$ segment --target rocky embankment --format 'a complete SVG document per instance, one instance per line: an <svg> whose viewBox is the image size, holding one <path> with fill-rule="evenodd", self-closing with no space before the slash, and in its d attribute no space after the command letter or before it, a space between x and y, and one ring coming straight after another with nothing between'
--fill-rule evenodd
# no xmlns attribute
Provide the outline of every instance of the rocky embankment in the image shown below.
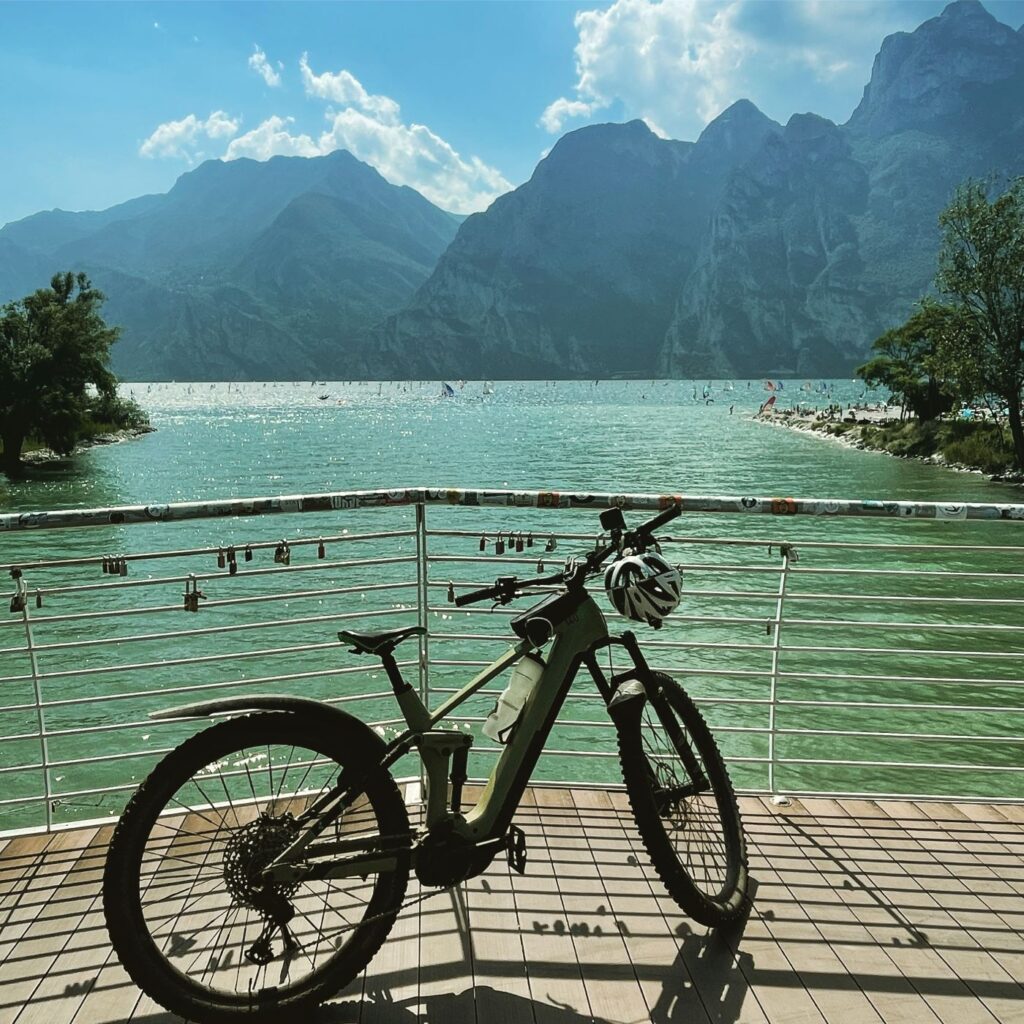
<svg viewBox="0 0 1024 1024"><path fill-rule="evenodd" d="M76 455L92 447L115 444L134 439L156 431L150 424L137 427L127 428L111 432L97 434L93 436L82 440L76 445L72 455ZM28 465L36 465L57 461L69 457L60 455L49 449L43 448L23 453L22 462Z"/></svg>
<svg viewBox="0 0 1024 1024"><path fill-rule="evenodd" d="M980 473L993 481L1024 486L1024 474L1004 468L996 469L990 460L999 454L985 448L986 439L980 438L982 446L973 448L963 442L973 433L998 431L993 423L955 423L951 421L936 421L921 423L911 416L904 416L901 407L880 405L861 409L856 408L830 416L819 411L775 410L755 414L754 419L767 424L812 434L856 449L883 453L898 458L909 458L960 471ZM974 459L951 457L950 452L958 454L977 450L980 456Z"/></svg>

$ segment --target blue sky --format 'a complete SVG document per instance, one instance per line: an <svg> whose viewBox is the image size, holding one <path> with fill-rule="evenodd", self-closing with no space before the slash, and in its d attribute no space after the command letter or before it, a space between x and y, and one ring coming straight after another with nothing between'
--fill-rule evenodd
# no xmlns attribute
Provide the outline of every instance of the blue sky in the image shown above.
<svg viewBox="0 0 1024 1024"><path fill-rule="evenodd" d="M858 102L880 42L891 31L910 30L945 7L931 0L621 0L603 4L550 2L227 3L0 2L0 224L45 208L100 209L142 193L163 191L203 158L323 153L344 146L392 180L418 188L439 205L461 212L484 208L497 194L524 181L560 134L586 123L642 117L660 134L692 140L710 118L734 100L746 96L778 121L810 109L842 123ZM1016 29L1024 20L1024 0L989 0L987 10Z"/></svg>

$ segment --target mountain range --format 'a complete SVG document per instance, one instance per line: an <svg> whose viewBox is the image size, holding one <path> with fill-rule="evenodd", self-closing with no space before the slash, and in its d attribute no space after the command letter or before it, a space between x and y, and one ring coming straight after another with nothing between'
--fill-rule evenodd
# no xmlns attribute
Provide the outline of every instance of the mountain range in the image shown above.
<svg viewBox="0 0 1024 1024"><path fill-rule="evenodd" d="M779 125L744 99L724 110L692 143L658 137L642 121L589 126L562 136L526 183L464 220L439 209L411 188L394 186L344 150L316 158L210 161L182 176L166 195L143 196L102 212L37 214L0 229L0 301L30 292L58 269L84 269L109 296L107 319L123 326L114 368L128 379L276 379L320 377L531 377L628 375L702 377L846 374L863 359L873 339L906 316L931 284L939 241L937 215L964 178L1024 174L1024 35L993 18L977 0L955 0L939 17L883 41L861 101L843 126L808 112Z"/></svg>

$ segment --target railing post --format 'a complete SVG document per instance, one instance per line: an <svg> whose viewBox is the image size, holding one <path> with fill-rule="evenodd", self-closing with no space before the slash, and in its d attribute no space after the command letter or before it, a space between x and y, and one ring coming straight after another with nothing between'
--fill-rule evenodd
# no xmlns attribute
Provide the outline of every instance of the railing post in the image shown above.
<svg viewBox="0 0 1024 1024"><path fill-rule="evenodd" d="M417 593L418 615L418 624L429 631L429 620L428 557L426 515L426 504L421 500L416 505ZM429 666L429 632L424 632L419 639L419 691L420 697L426 707L430 709ZM426 764L421 760L420 767L419 791L421 795L425 794L427 785Z"/></svg>
<svg viewBox="0 0 1024 1024"><path fill-rule="evenodd" d="M426 504L419 501L416 506L417 587L418 624L429 631L429 619L428 558L426 516ZM429 709L430 704L429 681L429 633L424 633L419 639L419 691L421 699Z"/></svg>
<svg viewBox="0 0 1024 1024"><path fill-rule="evenodd" d="M35 649L29 609L28 588L20 570L16 580L15 608L19 609L22 617L33 684L33 691L40 745L47 831L53 831L53 802L48 769L49 759L43 712L41 687L38 661Z"/></svg>
<svg viewBox="0 0 1024 1024"><path fill-rule="evenodd" d="M768 785L772 798L778 802L788 802L785 797L778 797L775 772L777 751L776 738L776 724L777 694L781 646L781 635L787 582L791 564L798 560L797 552L790 543L783 543L780 548L782 560L775 615L770 624L772 642L771 647L771 673L770 680Z"/></svg>

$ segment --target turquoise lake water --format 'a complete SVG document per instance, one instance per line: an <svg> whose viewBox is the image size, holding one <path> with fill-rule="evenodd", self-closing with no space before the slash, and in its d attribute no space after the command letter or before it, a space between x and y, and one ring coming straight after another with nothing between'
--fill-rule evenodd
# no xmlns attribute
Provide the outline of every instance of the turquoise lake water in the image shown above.
<svg viewBox="0 0 1024 1024"><path fill-rule="evenodd" d="M1017 500L1021 490L988 483L980 477L854 450L752 421L750 415L767 398L760 381L735 381L733 392L714 387L710 406L701 399L704 382L666 381L496 383L490 396L479 382L467 383L454 399L440 399L440 382L393 383L125 385L149 413L159 432L135 443L89 451L62 468L17 485L0 482L0 508L56 508L426 483L568 489L676 490L691 493L778 494L966 500ZM822 396L802 393L796 381L779 394L779 407L796 400L825 404ZM836 401L851 402L864 392L862 385L840 380L832 386Z"/></svg>
<svg viewBox="0 0 1024 1024"><path fill-rule="evenodd" d="M440 382L125 385L151 416L156 433L128 443L96 448L14 484L0 481L0 511L85 507L405 486L465 486L554 490L1022 502L1022 491L970 474L864 452L750 419L766 396L760 381L712 384L710 404L702 398L705 381L498 382L492 391L473 381L442 399ZM834 606L820 591L926 598L938 592L931 578L807 576L792 579L797 626L785 630L786 652L776 725L790 730L775 752L790 760L776 770L781 788L1019 795L1023 728L1020 607L997 602L1021 597L1020 580L964 577L958 593L991 603L951 613L948 605L857 602ZM50 771L55 820L87 819L117 810L123 791L104 798L59 795L142 777L156 751L180 740L192 727L142 725L147 711L170 703L166 689L290 676L269 689L352 700L351 709L374 721L395 717L389 699L361 696L385 685L379 673L332 675L325 666L353 664L320 651L217 662L223 652L244 654L247 646L329 643L334 623L305 621L269 638L244 631L180 640L165 635L182 627L180 575L201 570L185 558L140 564L129 577L152 586L57 595L32 612L40 644L104 641L92 649L52 647L40 654L45 715L51 762L130 754ZM654 663L685 676L719 735L740 785L763 789L766 723L765 701L771 597L713 597L733 585L770 594L777 586L778 547L729 548L692 539L728 537L805 541L800 568L953 568L963 572L1024 573L1020 553L991 550L942 556L908 548L877 555L812 548L815 541L1023 545L1024 525L694 516L672 533L692 537L671 547L673 559L686 563L688 621L642 637ZM327 526L306 516L0 535L0 564L25 564L31 560L263 542L333 533L412 529L412 511L359 511ZM319 568L314 548L296 549L296 595L285 607L292 619L368 612L367 629L413 622L414 590L324 596L316 591L411 580L411 565L337 567L332 560L352 557L338 542ZM506 643L497 617L453 614L444 602L443 581L484 584L502 567L443 561L478 554L475 537L433 539L431 628L445 635L430 643L432 660L487 660ZM41 788L32 691L15 628L0 631L0 732L27 738L4 742L0 759L6 799L34 798ZM537 548L503 556L512 571L530 575L545 531L598 533L595 518L582 513L431 509L431 527L471 531L538 530ZM551 743L568 754L545 758L539 772L549 778L614 779L615 760L585 756L612 743L610 734L586 726L605 714L583 690L569 704ZM188 627L232 626L275 614L217 602L240 596L258 599L266 580L257 574L228 580L206 556L201 565L208 603ZM29 587L91 586L108 581L93 566L26 574ZM153 614L45 624L46 616L128 608L152 604ZM38 802L0 807L0 828L39 822ZM359 543L359 554L412 555L413 539ZM901 763L1006 766L994 773L893 767ZM465 681L465 667L437 665L431 683L441 688ZM828 403L789 381L778 402ZM862 384L833 383L833 400L847 403L861 396ZM882 761L871 768L809 764L821 758ZM494 696L483 696L463 709L471 719L486 715ZM185 669L166 662L187 654L209 656L209 663ZM864 622L854 629L821 626L830 615ZM829 736L828 730L898 734L900 738ZM954 615L969 616L977 631L948 631ZM870 707L826 708L812 702L840 698ZM130 694L115 703L93 705L91 695ZM871 625L882 618L908 622L899 629ZM269 553L259 552L251 567L273 565ZM121 724L114 733L78 730ZM956 740L905 739L942 733Z"/></svg>

